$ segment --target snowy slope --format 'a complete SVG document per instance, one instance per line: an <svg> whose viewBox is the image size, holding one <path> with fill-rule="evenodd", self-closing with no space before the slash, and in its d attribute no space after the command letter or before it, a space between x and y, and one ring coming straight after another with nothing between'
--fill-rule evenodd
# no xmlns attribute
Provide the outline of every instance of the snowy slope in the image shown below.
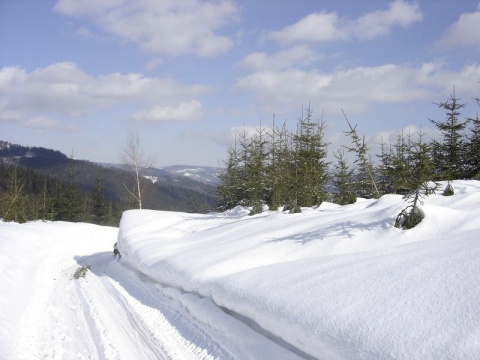
<svg viewBox="0 0 480 360"><path fill-rule="evenodd" d="M204 215L142 210L125 212L119 229L85 224L32 222L26 224L0 223L0 343L0 359L292 359L301 358L332 359L478 359L480 347L480 181L456 181L454 197L430 196L423 207L427 217L415 229L404 231L393 228L394 218L404 206L400 196L388 195L376 200L364 200L344 207L329 203L293 215L271 210L252 217L240 207L225 213ZM86 264L92 266L85 278L71 279L75 269ZM113 259L112 246L117 239L122 256L119 261Z"/></svg>
<svg viewBox="0 0 480 360"><path fill-rule="evenodd" d="M400 196L387 195L376 201L364 201L344 207L325 203L317 209L307 209L301 214L292 215L279 212L268 212L251 218L239 209L222 214L198 215L162 212L134 211L126 212L121 222L119 242L125 261L157 282L212 299L215 303L244 318L252 320L267 332L311 356L326 359L439 359L444 358L475 359L480 351L480 231L480 183L475 181L458 181L454 183L457 193L454 197L432 196L426 200L423 208L427 216L419 226L409 231L398 230L392 226L395 218L404 205Z"/></svg>

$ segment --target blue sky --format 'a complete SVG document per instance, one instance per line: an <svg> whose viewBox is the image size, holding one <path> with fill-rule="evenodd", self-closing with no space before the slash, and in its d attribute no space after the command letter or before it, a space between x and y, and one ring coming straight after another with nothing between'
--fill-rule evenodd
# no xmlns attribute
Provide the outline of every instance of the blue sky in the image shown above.
<svg viewBox="0 0 480 360"><path fill-rule="evenodd" d="M137 131L144 151L154 157L156 166L180 164L217 166L223 160L234 133L243 127L270 126L274 114L278 125L284 122L293 130L303 105L311 104L317 118L323 113L330 154L348 140L343 133L347 128L342 108L374 150L381 139L388 141L403 129L420 129L435 137L429 118L443 119L445 114L433 104L447 100L455 86L456 96L469 105L464 109L463 116L473 117L480 109L471 98L480 96L480 2L476 0L344 0L246 0L240 1L214 0L0 0L0 139L25 145L53 148L80 159L103 162L120 162L120 153L129 131Z"/></svg>

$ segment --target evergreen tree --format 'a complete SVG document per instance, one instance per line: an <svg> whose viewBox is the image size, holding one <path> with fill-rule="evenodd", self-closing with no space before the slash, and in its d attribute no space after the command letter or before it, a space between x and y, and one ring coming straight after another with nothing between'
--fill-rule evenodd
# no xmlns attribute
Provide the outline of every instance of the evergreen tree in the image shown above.
<svg viewBox="0 0 480 360"><path fill-rule="evenodd" d="M337 191L333 196L334 200L337 204L342 205L352 204L356 202L355 188L354 183L353 177L354 169L350 169L347 162L345 158L344 150L338 150L333 156L338 160L334 166L333 183Z"/></svg>
<svg viewBox="0 0 480 360"><path fill-rule="evenodd" d="M382 141L380 144L380 155L376 155L379 159L379 164L376 170L378 174L377 179L377 183L378 189L381 194L393 193L393 183L394 179L392 176L393 161L393 157L392 146L387 147L386 143Z"/></svg>
<svg viewBox="0 0 480 360"><path fill-rule="evenodd" d="M230 146L228 150L227 158L224 162L224 168L219 174L220 183L217 187L217 208L221 211L231 209L240 204L243 197L241 183L241 167L239 155L236 144L236 139L235 144Z"/></svg>
<svg viewBox="0 0 480 360"><path fill-rule="evenodd" d="M378 198L380 194L376 183L373 165L368 155L368 148L365 142L365 137L361 138L357 133L356 126L352 126L348 120L345 113L344 114L345 118L350 129L351 130L344 133L352 138L352 147L346 147L349 152L353 152L356 157L354 164L357 170L355 175L356 185L356 195L360 197L369 198Z"/></svg>
<svg viewBox="0 0 480 360"><path fill-rule="evenodd" d="M284 121L282 128L277 128L274 122L272 129L271 136L270 164L268 171L269 186L272 191L268 200L268 204L271 209L277 209L282 206L290 208L293 203L293 196L291 195L294 189L293 158L292 144L290 132L286 129L286 125Z"/></svg>
<svg viewBox="0 0 480 360"><path fill-rule="evenodd" d="M268 151L264 128L260 125L257 129L257 133L252 138L250 142L250 148L244 165L247 183L247 192L246 194L248 203L252 208L250 215L261 213L267 196L267 184L266 171L267 167Z"/></svg>
<svg viewBox="0 0 480 360"><path fill-rule="evenodd" d="M440 166L443 160L442 157L442 146L438 141L434 140L431 143L431 155L432 161L435 165L433 169L433 172L432 179L441 180L442 176Z"/></svg>
<svg viewBox="0 0 480 360"><path fill-rule="evenodd" d="M265 198L266 174L267 165L266 145L264 139L263 130L251 137L245 127L242 133L236 135L235 141L235 145L230 147L224 170L220 175L222 182L217 189L217 201L220 209L227 209L239 205L252 207L252 214L261 209L261 204Z"/></svg>
<svg viewBox="0 0 480 360"><path fill-rule="evenodd" d="M419 206L423 203L422 199L427 196L435 192L438 187L437 183L431 181L433 167L433 163L431 157L431 146L424 141L424 133L419 132L417 141L413 142L409 150L411 162L412 172L409 182L414 190L404 196L406 201L410 203L396 218L395 227L403 229L411 229L421 222L425 215Z"/></svg>
<svg viewBox="0 0 480 360"><path fill-rule="evenodd" d="M101 225L106 225L108 222L108 202L105 193L105 188L103 184L103 180L97 176L96 181L96 186L93 193L91 215L91 219L93 223Z"/></svg>
<svg viewBox="0 0 480 360"><path fill-rule="evenodd" d="M250 180L248 177L247 168L247 164L249 163L251 155L252 145L251 137L246 128L244 126L242 132L238 136L238 144L240 164L238 175L239 187L239 201L238 205L247 206L251 206L251 203L249 201L248 195L250 184Z"/></svg>
<svg viewBox="0 0 480 360"><path fill-rule="evenodd" d="M475 118L470 118L469 120L472 125L470 129L470 134L467 138L467 143L465 156L466 158L465 162L466 164L466 178L475 178L480 181L480 118L478 113ZM480 98L475 98L476 102L480 105Z"/></svg>
<svg viewBox="0 0 480 360"><path fill-rule="evenodd" d="M379 155L380 161L377 171L377 185L381 194L385 194L389 193L394 194L408 194L412 189L410 182L412 170L412 166L410 157L411 139L411 134L405 136L403 130L397 134L395 145L390 144L388 148L385 143L381 143L381 155Z"/></svg>
<svg viewBox="0 0 480 360"><path fill-rule="evenodd" d="M437 162L438 169L437 173L441 176L437 179L445 179L450 181L454 179L459 179L465 177L465 167L463 162L465 146L465 136L463 132L467 124L467 120L463 121L459 119L461 114L460 110L466 106L466 104L460 103L458 98L455 97L455 89L447 101L436 104L439 108L445 110L446 119L442 121L429 119L443 135L443 143L440 143L437 156Z"/></svg>
<svg viewBox="0 0 480 360"><path fill-rule="evenodd" d="M78 221L90 223L96 223L93 219L93 211L92 196L88 193L86 192L81 195L83 195L83 199L81 199L81 204L77 222Z"/></svg>
<svg viewBox="0 0 480 360"><path fill-rule="evenodd" d="M49 190L49 186L46 177L43 177L42 188L40 195L39 203L40 203L38 214L40 219L45 220L43 221L49 220L53 220L53 214L52 205L53 207L52 201L52 197Z"/></svg>
<svg viewBox="0 0 480 360"><path fill-rule="evenodd" d="M109 202L108 206L107 215L107 225L111 226L115 226L118 227L122 212L121 206L119 202Z"/></svg>
<svg viewBox="0 0 480 360"><path fill-rule="evenodd" d="M57 193L55 221L56 220L75 222L81 220L80 194L77 185L75 181L76 175L75 162L72 155L70 159L67 171L67 184L59 184L59 189Z"/></svg>
<svg viewBox="0 0 480 360"><path fill-rule="evenodd" d="M324 131L325 125L323 120L313 121L313 109L309 106L305 109L305 113L298 119L297 132L293 139L295 155L295 161L298 191L298 201L300 206L308 207L321 204L326 199L326 192L324 188L328 180L328 162L326 161L327 153L327 145L324 141Z"/></svg>
<svg viewBox="0 0 480 360"><path fill-rule="evenodd" d="M403 131L397 135L397 140L394 149L392 172L393 186L393 193L403 195L407 194L415 188L411 181L412 177L413 166L411 157L413 153L412 150L412 135L409 133L406 137Z"/></svg>

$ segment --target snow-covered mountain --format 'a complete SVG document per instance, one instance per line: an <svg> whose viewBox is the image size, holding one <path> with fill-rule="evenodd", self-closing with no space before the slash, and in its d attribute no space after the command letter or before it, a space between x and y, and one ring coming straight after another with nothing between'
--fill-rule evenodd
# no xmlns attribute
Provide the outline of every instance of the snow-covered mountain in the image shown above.
<svg viewBox="0 0 480 360"><path fill-rule="evenodd" d="M213 185L217 185L220 181L218 176L220 169L216 167L200 166L176 165L171 166L167 166L159 168L159 170L163 170L175 176L180 176L184 177L207 184Z"/></svg>
<svg viewBox="0 0 480 360"><path fill-rule="evenodd" d="M156 182L162 178L168 177L173 178L183 178L199 182L208 185L215 186L219 184L220 180L218 176L221 169L216 167L189 165L171 165L173 166L155 167L151 167L145 170L146 177L153 182ZM99 163L99 165L120 169L124 169L125 165L121 164L105 163Z"/></svg>

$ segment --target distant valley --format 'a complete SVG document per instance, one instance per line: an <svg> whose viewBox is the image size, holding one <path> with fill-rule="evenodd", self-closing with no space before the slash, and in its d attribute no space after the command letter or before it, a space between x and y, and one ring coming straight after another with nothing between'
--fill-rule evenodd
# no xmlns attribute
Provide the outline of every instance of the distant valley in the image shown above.
<svg viewBox="0 0 480 360"><path fill-rule="evenodd" d="M85 191L94 191L97 180L101 179L106 190L107 197L111 200L120 202L123 210L133 206L125 187L131 185L131 177L122 164L93 163L89 161L72 159L59 151L38 147L29 147L0 141L0 163L4 166L17 166L34 170L46 176L66 181L69 175L69 167L73 166L75 182ZM145 170L143 175L150 181L145 181L145 199L143 207L148 209L190 212L208 212L216 209L216 187L219 182L217 175L219 168L199 166L192 166L176 165L157 168L149 168Z"/></svg>

